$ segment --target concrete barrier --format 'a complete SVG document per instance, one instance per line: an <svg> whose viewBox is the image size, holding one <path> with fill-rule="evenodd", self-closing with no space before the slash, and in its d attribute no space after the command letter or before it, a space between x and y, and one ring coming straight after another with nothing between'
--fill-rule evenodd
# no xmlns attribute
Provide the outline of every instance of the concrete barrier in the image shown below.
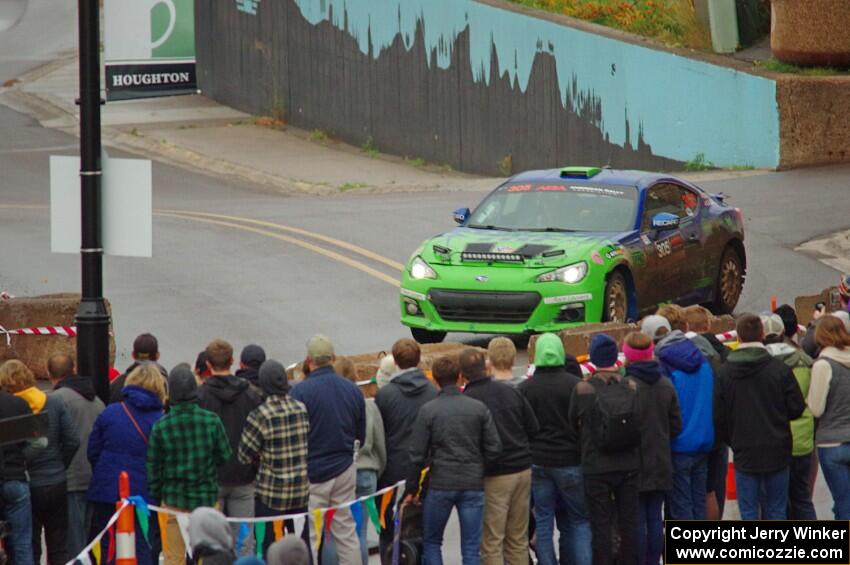
<svg viewBox="0 0 850 565"><path fill-rule="evenodd" d="M38 327L63 326L73 326L76 313L80 298L79 294L51 294L41 296L16 298L0 301L0 326L8 330ZM49 357L56 353L66 353L76 356L76 338L57 335L9 335L9 345L4 336L0 336L0 362L12 359L18 359L25 363L39 379L47 379L46 364ZM115 346L114 337L110 337L110 365L114 360Z"/></svg>

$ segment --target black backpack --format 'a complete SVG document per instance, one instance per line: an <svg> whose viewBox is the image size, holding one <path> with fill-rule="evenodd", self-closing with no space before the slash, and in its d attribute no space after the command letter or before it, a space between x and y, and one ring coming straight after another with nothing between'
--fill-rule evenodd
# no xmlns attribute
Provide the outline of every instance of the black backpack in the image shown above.
<svg viewBox="0 0 850 565"><path fill-rule="evenodd" d="M590 412L590 424L591 438L594 444L600 451L607 452L623 451L639 446L640 440L640 429L638 419L638 409L637 392L626 380L618 380L595 387L594 402Z"/></svg>

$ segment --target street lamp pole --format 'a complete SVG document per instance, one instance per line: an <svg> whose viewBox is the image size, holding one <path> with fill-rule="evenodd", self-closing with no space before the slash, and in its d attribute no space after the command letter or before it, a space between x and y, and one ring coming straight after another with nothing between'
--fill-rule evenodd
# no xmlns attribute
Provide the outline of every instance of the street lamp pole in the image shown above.
<svg viewBox="0 0 850 565"><path fill-rule="evenodd" d="M109 397L109 331L110 319L103 296L103 274L102 270L103 246L101 234L101 189L102 185L100 98L100 13L99 0L78 0L80 141L81 213L81 259L82 295L76 318L77 334L77 362L78 374L92 378L97 395L106 403Z"/></svg>

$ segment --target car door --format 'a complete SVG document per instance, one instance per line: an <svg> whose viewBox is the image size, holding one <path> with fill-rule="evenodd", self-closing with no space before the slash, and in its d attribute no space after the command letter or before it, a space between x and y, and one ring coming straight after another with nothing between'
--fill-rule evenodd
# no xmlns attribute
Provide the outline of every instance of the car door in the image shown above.
<svg viewBox="0 0 850 565"><path fill-rule="evenodd" d="M650 187L645 193L640 236L644 247L649 275L653 283L649 294L654 304L676 301L685 294L686 286L684 280L684 265L687 261L687 252L682 229L687 228L692 220L688 215L681 197L680 186L670 183L660 183ZM682 223L676 227L660 229L652 229L652 218L659 213L675 214Z"/></svg>
<svg viewBox="0 0 850 565"><path fill-rule="evenodd" d="M699 291L711 283L707 270L707 257L702 217L704 209L702 200L699 194L690 188L679 185L674 185L678 190L681 207L680 223L679 228L684 242L685 256L682 264L681 275L682 279L679 297L679 302L685 305L697 303L706 293Z"/></svg>

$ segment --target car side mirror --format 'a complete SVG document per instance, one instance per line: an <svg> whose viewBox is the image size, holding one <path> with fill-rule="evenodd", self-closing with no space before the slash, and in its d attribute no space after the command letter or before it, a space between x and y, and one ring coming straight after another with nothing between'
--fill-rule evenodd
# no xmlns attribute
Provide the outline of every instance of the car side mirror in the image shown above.
<svg viewBox="0 0 850 565"><path fill-rule="evenodd" d="M468 219L470 215L470 208L457 208L453 213L453 218L456 223L460 225L464 225Z"/></svg>
<svg viewBox="0 0 850 565"><path fill-rule="evenodd" d="M680 221L677 215L670 213L662 212L653 216L651 222L651 228L654 230L665 230L677 228Z"/></svg>

